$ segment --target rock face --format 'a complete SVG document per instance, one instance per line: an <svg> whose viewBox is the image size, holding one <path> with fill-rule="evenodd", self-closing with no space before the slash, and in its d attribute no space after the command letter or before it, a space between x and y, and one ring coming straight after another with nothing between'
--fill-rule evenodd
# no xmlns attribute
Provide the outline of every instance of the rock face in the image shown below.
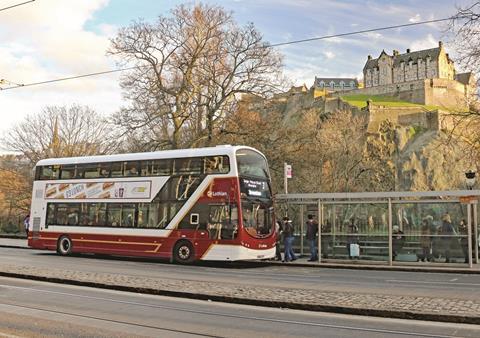
<svg viewBox="0 0 480 338"><path fill-rule="evenodd" d="M402 128L397 130L398 139L397 172L399 183L398 190L416 191L464 189L465 185L464 172L472 166L464 150L465 146L459 142L452 140L450 133L446 131L442 131L422 130L412 134L412 128Z"/></svg>
<svg viewBox="0 0 480 338"><path fill-rule="evenodd" d="M251 108L261 112L276 111L281 113L285 124L295 124L302 123L302 116L314 112L325 119L339 111L347 111L356 116L360 115L365 116L368 123L364 130L366 140L376 139L377 149L375 162L370 162L371 167L367 171L380 166L386 168L387 174L394 182L375 188L365 183L364 191L377 190L419 191L465 189L465 181L464 174L468 169L476 167L466 152L466 145L454 138L450 131L453 125L451 114L440 110L428 111L421 107L388 107L370 104L365 108L361 109L354 107L343 101L338 97L319 97L315 98L312 91L291 91L268 100L258 98L247 105ZM394 137L387 137L380 131L382 122L388 120ZM365 143L366 153L369 146ZM379 155L379 148L383 153Z"/></svg>

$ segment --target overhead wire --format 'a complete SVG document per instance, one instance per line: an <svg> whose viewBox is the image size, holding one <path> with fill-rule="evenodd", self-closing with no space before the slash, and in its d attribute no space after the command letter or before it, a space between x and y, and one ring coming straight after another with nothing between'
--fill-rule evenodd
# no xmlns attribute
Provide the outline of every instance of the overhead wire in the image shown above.
<svg viewBox="0 0 480 338"><path fill-rule="evenodd" d="M36 0L31 0L29 1L25 1L27 2L20 3L6 7L2 8L0 8L0 11L8 10L9 9L24 5L35 1Z"/></svg>
<svg viewBox="0 0 480 338"><path fill-rule="evenodd" d="M464 18L457 15L452 17L437 19L412 22L404 24L381 27L344 33L333 34L310 38L272 44L267 44L257 48L266 48L279 47L287 45L297 44L340 37L355 35L379 31L395 29L414 26L453 20ZM90 73L42 81L23 84L17 84L19 85L4 88L0 88L0 91L46 84L82 78L107 74L111 73L122 72L128 70L136 69L141 66L132 67L109 70Z"/></svg>

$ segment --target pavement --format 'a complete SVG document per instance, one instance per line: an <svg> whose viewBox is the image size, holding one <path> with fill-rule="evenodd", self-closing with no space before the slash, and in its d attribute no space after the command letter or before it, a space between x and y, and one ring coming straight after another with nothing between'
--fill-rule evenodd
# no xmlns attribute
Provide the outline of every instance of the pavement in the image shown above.
<svg viewBox="0 0 480 338"><path fill-rule="evenodd" d="M396 318L476 324L480 324L480 299L460 299L440 295L437 297L378 294L374 293L315 291L299 288L294 285L287 287L270 287L266 285L259 285L253 288L240 282L222 284L206 281L196 281L180 279L169 279L145 276L129 276L118 274L98 272L86 272L73 269L58 269L53 266L47 269L25 264L8 264L0 262L0 276L37 280L134 292L232 303L328 312ZM294 263L283 263L291 266L334 267L349 268L348 265L328 263L319 264L301 259ZM27 248L25 240L1 238L0 247ZM474 269L438 267L430 272L436 272L440 269L444 272L456 269L457 273L464 271L479 271L476 265ZM364 265L359 263L351 266L358 268L379 268L379 266ZM263 264L283 264L267 262ZM423 272L430 271L422 267ZM381 268L392 268L386 265ZM473 287L471 292L476 292Z"/></svg>

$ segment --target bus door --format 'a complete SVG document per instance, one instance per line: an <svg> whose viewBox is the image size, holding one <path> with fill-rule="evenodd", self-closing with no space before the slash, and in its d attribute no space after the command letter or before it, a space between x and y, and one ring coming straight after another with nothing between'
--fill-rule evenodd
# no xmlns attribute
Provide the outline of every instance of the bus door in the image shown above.
<svg viewBox="0 0 480 338"><path fill-rule="evenodd" d="M238 210L235 204L224 203L220 204L210 205L208 227L209 235L212 240L217 240L225 243L229 243L237 238L238 230Z"/></svg>

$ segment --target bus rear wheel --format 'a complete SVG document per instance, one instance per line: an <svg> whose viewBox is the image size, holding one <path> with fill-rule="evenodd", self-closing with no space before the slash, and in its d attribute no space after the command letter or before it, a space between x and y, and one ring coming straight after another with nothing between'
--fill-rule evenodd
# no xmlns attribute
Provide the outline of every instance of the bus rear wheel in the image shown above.
<svg viewBox="0 0 480 338"><path fill-rule="evenodd" d="M72 252L72 242L70 238L68 236L64 235L59 238L57 245L57 253L63 256L66 256L71 254Z"/></svg>
<svg viewBox="0 0 480 338"><path fill-rule="evenodd" d="M192 244L188 241L184 240L176 243L176 244L173 251L173 258L174 262L182 264L187 264L193 262L194 258L194 250Z"/></svg>

